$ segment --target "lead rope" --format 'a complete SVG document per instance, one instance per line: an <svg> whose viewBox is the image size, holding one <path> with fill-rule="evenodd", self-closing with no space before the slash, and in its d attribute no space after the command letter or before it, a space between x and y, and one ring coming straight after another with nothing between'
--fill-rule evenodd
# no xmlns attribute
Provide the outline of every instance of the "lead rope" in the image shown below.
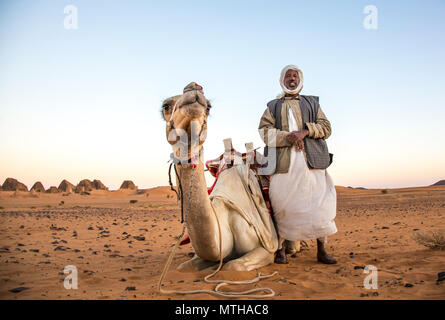
<svg viewBox="0 0 445 320"><path fill-rule="evenodd" d="M187 294L206 293L218 296L234 298L236 297L255 298L267 298L275 296L275 292L269 288L256 288L240 292L233 292L227 291L223 292L218 290L223 286L231 284L248 284L255 283L263 279L271 277L279 273L276 271L271 274L265 275L258 273L255 278L248 280L233 281L227 280L208 280L218 273L221 269L223 261L222 252L222 236L220 222L211 202L212 209L217 221L219 236L219 256L220 256L218 268L212 273L203 278L206 283L217 283L213 291L204 289L184 291L172 290L167 290L162 288L162 282L172 262L174 254L181 240L185 233L186 223L183 224L183 228L181 234L176 237L176 242L170 254L162 272L158 284L158 292L165 294ZM194 170L192 170L189 189L188 209L186 213L186 218L191 209L191 192L193 184ZM263 291L270 293L259 295L257 295L251 293ZM179 182L181 180L179 176L178 178Z"/></svg>

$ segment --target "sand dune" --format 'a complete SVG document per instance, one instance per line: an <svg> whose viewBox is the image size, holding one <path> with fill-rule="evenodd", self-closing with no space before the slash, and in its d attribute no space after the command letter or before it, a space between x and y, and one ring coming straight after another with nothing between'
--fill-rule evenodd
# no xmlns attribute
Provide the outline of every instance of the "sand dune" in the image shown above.
<svg viewBox="0 0 445 320"><path fill-rule="evenodd" d="M88 195L61 193L54 194L6 191L0 192L0 299L218 299L208 294L182 296L158 295L156 285L176 235L180 234L179 211L175 194L167 186L140 191L134 190L116 191L94 190ZM362 190L337 187L338 197L337 234L329 238L327 247L339 261L337 265L323 265L316 262L315 242L309 242L309 248L301 252L286 265L271 265L261 269L261 273L280 272L277 276L261 281L260 285L272 288L278 295L273 299L445 299L445 283L437 282L439 272L445 271L445 251L437 251L425 248L415 242L412 236L417 232L444 228L445 202L445 185L419 188L388 189L386 195L379 189ZM171 270L164 281L167 289L211 289L214 285L204 283L203 278L209 271L181 273L173 269L194 252L190 244L178 248ZM78 268L79 285L77 290L68 290L63 287L64 269L69 264ZM362 286L366 275L363 269L368 264L378 268L378 289L367 290ZM222 272L216 277L235 280L246 279L255 276L256 272ZM237 286L230 289L243 290L253 286Z"/></svg>

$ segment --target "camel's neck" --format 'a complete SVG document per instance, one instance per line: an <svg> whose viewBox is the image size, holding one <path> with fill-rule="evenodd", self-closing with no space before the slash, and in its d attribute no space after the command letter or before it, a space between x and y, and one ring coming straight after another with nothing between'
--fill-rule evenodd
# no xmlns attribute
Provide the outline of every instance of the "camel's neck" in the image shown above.
<svg viewBox="0 0 445 320"><path fill-rule="evenodd" d="M183 202L184 218L191 241L193 247L197 255L202 258L208 260L214 260L219 254L219 232L215 214L208 195L206 182L204 175L204 166L201 160L195 169L192 164L181 165L177 165L177 169L181 182L183 194Z"/></svg>

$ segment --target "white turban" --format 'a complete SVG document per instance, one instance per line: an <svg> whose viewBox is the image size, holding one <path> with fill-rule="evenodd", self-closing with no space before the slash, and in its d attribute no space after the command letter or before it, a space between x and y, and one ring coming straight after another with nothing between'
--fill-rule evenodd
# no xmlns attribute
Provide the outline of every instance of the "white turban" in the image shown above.
<svg viewBox="0 0 445 320"><path fill-rule="evenodd" d="M303 87L303 74L302 72L297 66L293 65L287 65L282 69L280 77L280 84L282 88L284 93L282 96L285 94L289 94L294 95L298 94L302 89ZM293 70L297 71L299 80L298 84L296 88L292 90L286 87L284 81L286 73L289 70Z"/></svg>

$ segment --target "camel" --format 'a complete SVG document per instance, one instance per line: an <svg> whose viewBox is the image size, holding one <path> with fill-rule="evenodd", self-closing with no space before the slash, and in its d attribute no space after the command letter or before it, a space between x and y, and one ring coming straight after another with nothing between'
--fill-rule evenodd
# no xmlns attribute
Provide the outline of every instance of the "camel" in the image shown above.
<svg viewBox="0 0 445 320"><path fill-rule="evenodd" d="M202 87L193 82L184 88L184 94L171 97L163 101L161 110L162 116L166 122L166 134L168 142L172 145L174 158L178 161L182 153L182 163L176 163L175 168L182 188L183 206L186 217L185 222L187 229L195 254L193 258L179 265L177 269L181 271L196 271L215 268L220 260L220 240L221 242L221 252L224 259L222 270L251 271L273 263L274 259L274 252L277 248L278 241L271 217L267 214L269 220L264 223L270 226L269 245L267 250L257 231L243 216L236 206L231 205L219 198L213 198L209 197L204 174L203 151L203 144L206 138L207 120L212 106L203 94ZM227 170L249 170L245 163ZM221 174L215 186L224 182ZM184 141L190 141L194 135L196 143L183 143ZM187 148L183 149L177 147L182 142ZM227 174L235 174L233 171ZM221 230L221 240L219 234Z"/></svg>

